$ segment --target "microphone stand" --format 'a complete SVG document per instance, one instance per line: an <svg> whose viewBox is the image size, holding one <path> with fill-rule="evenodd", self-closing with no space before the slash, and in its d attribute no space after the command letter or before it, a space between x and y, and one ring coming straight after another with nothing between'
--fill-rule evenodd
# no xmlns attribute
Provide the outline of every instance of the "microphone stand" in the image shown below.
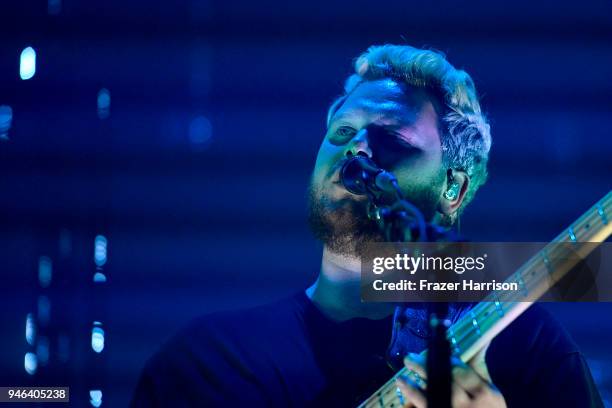
<svg viewBox="0 0 612 408"><path fill-rule="evenodd" d="M358 155L350 158L344 165L341 172L342 183L351 193L368 195L368 217L377 223L388 242L433 242L452 239L452 235L438 226L426 223L423 215L419 209L403 197L395 175L378 168L368 157ZM426 360L427 383L426 395L428 408L451 408L451 393L452 381L450 344L446 336L446 331L450 324L447 319L448 311L448 304L444 302L433 302L428 309L428 318L431 331L428 341L428 348Z"/></svg>
<svg viewBox="0 0 612 408"><path fill-rule="evenodd" d="M451 368L451 353L450 344L446 335L449 325L449 321L445 318L448 314L448 304L444 302L436 302L430 305L429 312L429 322L431 330L431 334L428 340L428 348L426 360L427 384L426 394L427 402L427 406L433 408L451 408L452 373Z"/></svg>

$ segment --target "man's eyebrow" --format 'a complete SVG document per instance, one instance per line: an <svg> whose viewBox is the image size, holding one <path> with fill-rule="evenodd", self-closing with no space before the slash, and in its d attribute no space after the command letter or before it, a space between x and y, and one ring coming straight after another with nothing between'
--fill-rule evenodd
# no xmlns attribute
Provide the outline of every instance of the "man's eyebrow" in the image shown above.
<svg viewBox="0 0 612 408"><path fill-rule="evenodd" d="M337 113L333 116L332 117L330 123L338 122L343 121L351 121L362 115L352 110L349 111L344 111L341 113Z"/></svg>
<svg viewBox="0 0 612 408"><path fill-rule="evenodd" d="M355 106L352 106L347 109L341 109L336 112L329 122L328 129L336 129L344 124L349 125L355 124L356 120L372 123L377 123L378 125L393 131L412 127L418 117L418 112L414 109L396 101L389 100L381 101L373 101L365 100ZM399 132L402 137L404 136L403 132Z"/></svg>

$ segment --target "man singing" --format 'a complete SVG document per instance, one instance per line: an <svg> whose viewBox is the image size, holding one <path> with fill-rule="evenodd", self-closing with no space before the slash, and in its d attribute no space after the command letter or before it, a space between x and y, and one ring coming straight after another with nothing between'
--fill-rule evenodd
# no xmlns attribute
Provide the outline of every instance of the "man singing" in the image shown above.
<svg viewBox="0 0 612 408"><path fill-rule="evenodd" d="M394 305L360 302L360 254L366 244L385 240L377 226L367 218L366 197L350 194L340 182L339 171L347 159L355 155L366 155L382 168L395 174L405 197L422 211L427 221L450 229L488 176L486 168L491 142L489 126L481 110L472 78L464 71L455 69L441 54L405 46L388 45L372 47L355 61L355 73L347 79L344 94L333 103L328 112L327 129L317 156L309 190L309 222L315 235L324 245L320 274L313 286L287 299L247 310L219 313L199 318L169 341L146 364L133 399L132 406L356 406L390 378L403 365L424 376L422 358L408 354L424 351L429 333L425 308L415 304L394 317ZM453 370L452 403L454 407L540 407L559 406L578 407L603 406L582 353L558 323L540 307L533 306L501 333L471 365L457 364ZM408 379L397 382L405 406L425 407L427 402L421 389ZM463 306L451 307L451 319L456 318Z"/></svg>

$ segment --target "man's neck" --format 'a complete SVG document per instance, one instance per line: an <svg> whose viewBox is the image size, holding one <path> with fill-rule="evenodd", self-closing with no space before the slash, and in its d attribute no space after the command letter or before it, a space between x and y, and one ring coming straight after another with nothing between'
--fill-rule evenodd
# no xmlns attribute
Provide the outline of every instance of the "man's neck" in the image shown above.
<svg viewBox="0 0 612 408"><path fill-rule="evenodd" d="M392 304L384 303L362 303L360 296L360 281L361 267L359 258L331 252L328 248L324 248L320 273L316 282L306 290L306 294L319 309L329 318L335 321L343 321L359 317L373 319L381 319L390 315L394 309Z"/></svg>

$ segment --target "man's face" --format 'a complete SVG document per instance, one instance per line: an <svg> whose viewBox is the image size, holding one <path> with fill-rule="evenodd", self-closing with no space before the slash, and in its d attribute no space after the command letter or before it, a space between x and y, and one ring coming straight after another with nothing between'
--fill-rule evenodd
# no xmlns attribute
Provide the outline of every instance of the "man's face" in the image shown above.
<svg viewBox="0 0 612 408"><path fill-rule="evenodd" d="M438 116L432 100L425 91L401 85L389 78L363 83L358 86L334 115L318 153L309 191L309 221L314 234L333 251L343 254L358 254L362 245L368 242L385 240L376 225L367 218L367 200L365 196L357 196L350 193L340 184L339 173L349 151L354 155L360 152L366 153L378 166L395 174L405 197L417 206L429 221L433 218L444 189L446 169L442 168L442 152L438 124Z"/></svg>

